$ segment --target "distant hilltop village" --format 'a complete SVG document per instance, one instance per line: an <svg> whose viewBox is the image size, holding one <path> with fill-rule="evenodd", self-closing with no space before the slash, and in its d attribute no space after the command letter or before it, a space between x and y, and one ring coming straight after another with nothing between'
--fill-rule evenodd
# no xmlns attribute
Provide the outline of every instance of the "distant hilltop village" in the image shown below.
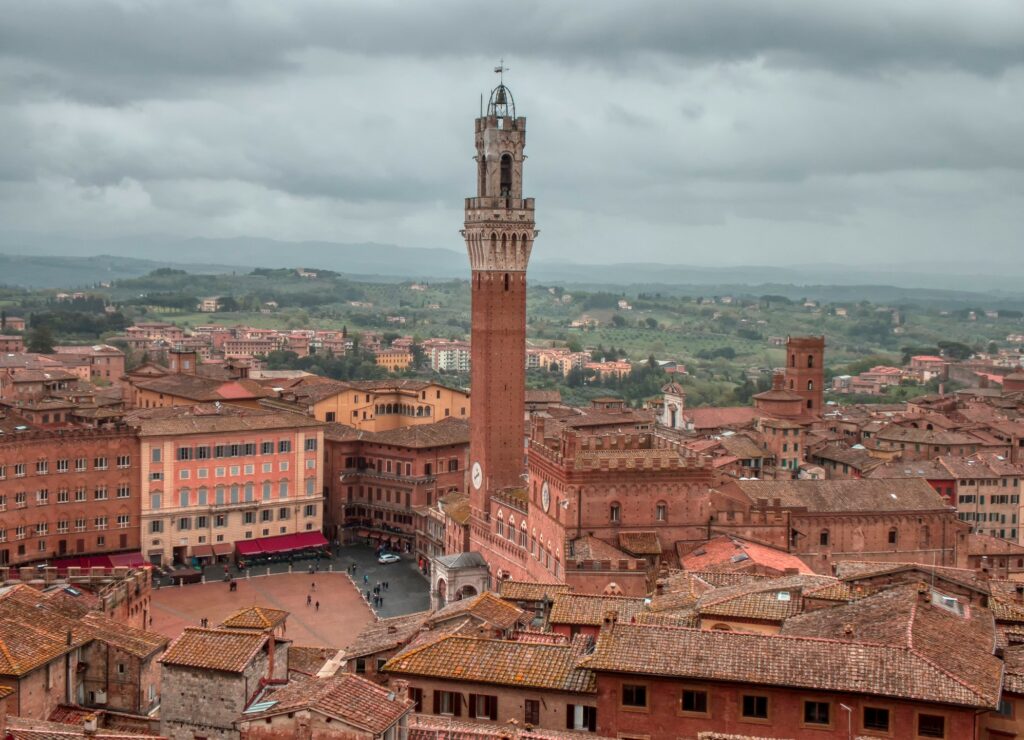
<svg viewBox="0 0 1024 740"><path fill-rule="evenodd" d="M362 333L312 328L286 330L147 322L126 326L112 344L50 346L19 317L3 314L0 389L0 736L17 740L82 737L252 740L334 738L698 738L702 740L1024 737L1024 378L1019 355L995 352L970 359L916 353L900 367L881 365L827 380L825 335L774 337L785 359L747 405L690 407L682 364L652 359L646 369L664 375L659 393L637 407L610 393L573 406L558 391L526 389L528 369L624 380L645 367L579 349L527 346L527 268L537 237L535 200L524 196L526 125L503 81L473 124L477 186L464 205L472 307L469 342ZM254 563L309 558L311 573L356 543L415 562L431 601L426 610L379 619L380 583L328 570L331 587L352 590L368 623L351 626L345 644L300 646L288 636L289 611L264 603L258 587L229 616L163 636L153 630L154 577L182 594L212 566L223 568L229 595ZM339 380L301 370L268 370L263 359L277 350L332 359L366 352L380 377ZM935 384L936 392L889 404L827 403L825 393L875 395L906 381ZM435 370L470 374L470 387L398 374L419 359ZM314 580L305 609L321 613ZM223 299L210 297L197 309L217 312Z"/></svg>

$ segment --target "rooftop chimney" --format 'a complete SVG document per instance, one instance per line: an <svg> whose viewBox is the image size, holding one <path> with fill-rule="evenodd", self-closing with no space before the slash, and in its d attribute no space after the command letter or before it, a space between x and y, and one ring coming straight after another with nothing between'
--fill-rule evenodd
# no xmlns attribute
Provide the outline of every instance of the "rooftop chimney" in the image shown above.
<svg viewBox="0 0 1024 740"><path fill-rule="evenodd" d="M774 372L772 378L772 390L780 390L784 389L784 381L785 383L784 373L780 372Z"/></svg>
<svg viewBox="0 0 1024 740"><path fill-rule="evenodd" d="M272 631L268 630L266 634L268 638L268 669L267 680L274 680L275 662L276 639Z"/></svg>
<svg viewBox="0 0 1024 740"><path fill-rule="evenodd" d="M843 632L844 636L848 637L852 637L854 635L855 631L854 625L851 623L847 623L843 625Z"/></svg>
<svg viewBox="0 0 1024 740"><path fill-rule="evenodd" d="M603 620L603 625L602 629L610 629L617 623L618 613L616 610L610 610L605 612Z"/></svg>
<svg viewBox="0 0 1024 740"><path fill-rule="evenodd" d="M98 729L98 718L96 714L90 714L83 720L83 730L85 735L88 736L95 735Z"/></svg>

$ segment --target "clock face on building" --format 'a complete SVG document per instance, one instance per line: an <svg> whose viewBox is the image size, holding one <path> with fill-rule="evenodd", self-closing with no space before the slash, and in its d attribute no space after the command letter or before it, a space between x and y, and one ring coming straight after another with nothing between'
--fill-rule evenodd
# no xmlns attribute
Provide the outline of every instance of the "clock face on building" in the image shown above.
<svg viewBox="0 0 1024 740"><path fill-rule="evenodd" d="M542 506L545 513L548 512L550 506L551 500L549 485L547 482L544 482L542 486L541 492Z"/></svg>
<svg viewBox="0 0 1024 740"><path fill-rule="evenodd" d="M472 467L471 472L471 481L474 489L478 490L481 488L483 481L483 473L482 468L479 462L475 462Z"/></svg>

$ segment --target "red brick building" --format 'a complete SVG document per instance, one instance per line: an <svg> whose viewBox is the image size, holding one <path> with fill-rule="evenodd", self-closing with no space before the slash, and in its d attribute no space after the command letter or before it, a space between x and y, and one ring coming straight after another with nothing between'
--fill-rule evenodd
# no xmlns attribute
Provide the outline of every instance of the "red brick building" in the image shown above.
<svg viewBox="0 0 1024 740"><path fill-rule="evenodd" d="M6 424L0 437L0 565L19 565L76 556L138 552L140 544L139 442L128 427L93 429L33 430Z"/></svg>
<svg viewBox="0 0 1024 740"><path fill-rule="evenodd" d="M989 614L945 605L939 593L926 589L918 596L916 586L895 588L861 602L811 612L788 619L780 635L628 624L610 614L587 666L596 673L598 733L615 737L692 737L705 730L747 736L775 735L797 739L826 737L977 738L983 712L999 705L1002 663L993 653L993 626Z"/></svg>
<svg viewBox="0 0 1024 740"><path fill-rule="evenodd" d="M768 544L798 556L817 572L829 573L833 562L844 559L913 562L952 566L957 564L959 549L965 545L969 526L957 519L954 509L923 479L799 480L775 481L735 480L720 486L712 495L715 514L711 529Z"/></svg>
<svg viewBox="0 0 1024 740"><path fill-rule="evenodd" d="M344 541L367 539L407 552L414 551L418 531L424 531L428 525L428 510L447 494L465 490L470 433L468 421L451 417L432 424L408 426L380 432L361 431L341 424L330 424L325 431L325 483L327 498L325 525L329 537Z"/></svg>

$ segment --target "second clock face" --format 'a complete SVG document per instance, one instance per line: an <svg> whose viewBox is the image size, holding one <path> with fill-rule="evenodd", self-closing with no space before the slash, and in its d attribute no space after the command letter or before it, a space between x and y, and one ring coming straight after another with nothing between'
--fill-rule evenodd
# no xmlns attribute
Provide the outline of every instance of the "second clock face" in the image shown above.
<svg viewBox="0 0 1024 740"><path fill-rule="evenodd" d="M483 473L482 468L479 462L475 462L472 467L471 474L471 481L474 489L478 490L481 488L483 481Z"/></svg>
<svg viewBox="0 0 1024 740"><path fill-rule="evenodd" d="M550 505L551 499L549 485L547 482L543 482L541 493L542 505L544 512L548 512Z"/></svg>

